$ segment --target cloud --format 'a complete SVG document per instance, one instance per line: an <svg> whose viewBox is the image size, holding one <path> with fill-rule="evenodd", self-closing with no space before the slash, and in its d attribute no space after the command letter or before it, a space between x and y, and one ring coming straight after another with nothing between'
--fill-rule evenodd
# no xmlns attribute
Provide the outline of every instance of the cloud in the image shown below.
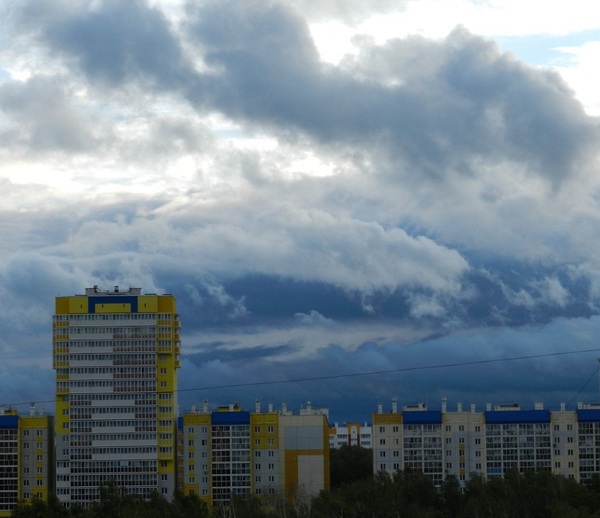
<svg viewBox="0 0 600 518"><path fill-rule="evenodd" d="M501 392L512 398L521 375L531 393L553 399L571 394L590 358L562 363L548 358L517 368L504 364L444 371L415 371L335 380L308 380L333 372L380 371L442 362L455 363L592 345L600 303L598 248L598 119L587 115L573 92L555 71L530 66L499 50L496 43L459 27L437 40L411 35L386 40L367 33L353 39L355 52L334 65L323 62L312 36L315 21L337 20L365 32L365 19L389 9L410 11L412 4L259 0L188 3L98 1L86 4L54 0L46 2L10 2L0 61L0 186L2 190L0 276L1 347L9 367L20 368L30 355L49 369L48 335L54 296L81 292L86 286L139 285L146 291L175 293L183 323L183 402L191 402L195 387L226 403L241 387L209 388L248 380L301 381L257 389L253 397L316 401L331 396L331 405L352 400L362 411L395 394L411 399L472 396L478 401Z"/></svg>
<svg viewBox="0 0 600 518"><path fill-rule="evenodd" d="M39 26L40 18L46 18L42 37L58 51L78 64L82 71L93 80L102 82L105 86L116 86L132 81L143 81L146 88L151 86L158 89L171 88L183 80L181 72L186 70L185 59L181 47L171 31L167 20L160 10L149 6L144 0L136 0L124 3L114 0L108 0L74 8L60 10L61 2L54 2L38 14L29 4L24 10L28 24ZM59 7L51 12L51 7Z"/></svg>
<svg viewBox="0 0 600 518"><path fill-rule="evenodd" d="M73 92L66 92L57 79L39 77L24 82L18 81L7 81L0 85L0 110L15 123L1 130L3 155L9 150L13 153L18 150L25 154L58 151L77 153L91 149L97 143L92 129L67 98L73 96Z"/></svg>

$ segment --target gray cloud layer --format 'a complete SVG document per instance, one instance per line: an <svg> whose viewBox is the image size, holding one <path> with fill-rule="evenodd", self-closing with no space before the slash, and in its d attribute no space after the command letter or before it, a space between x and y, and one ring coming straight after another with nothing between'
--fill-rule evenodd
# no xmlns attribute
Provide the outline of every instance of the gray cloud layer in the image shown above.
<svg viewBox="0 0 600 518"><path fill-rule="evenodd" d="M358 54L335 67L321 63L299 4L270 1L189 3L184 21L177 24L158 8L141 1L87 4L11 2L10 28L16 46L0 55L0 69L30 70L26 78L0 78L0 165L11 170L21 160L84 188L77 200L30 181L26 189L14 177L0 180L4 198L0 227L6 237L0 262L0 288L5 322L0 342L15 366L24 360L17 343L47 355L52 298L94 284L139 284L149 291L167 290L178 295L190 353L184 372L191 380L264 379L274 363L282 377L298 378L334 363L348 372L416 361L420 350L424 357L459 354L504 355L510 340L525 350L540 348L529 331L513 335L509 328L535 324L544 338L558 327L566 340L548 348L590 344L577 330L595 326L600 292L597 240L598 210L598 120L588 116L557 74L529 67L459 27L441 42L412 37L377 45L363 40ZM483 380L468 386L448 375L443 385L453 394L486 391ZM381 386L365 381L365 397L383 396L395 386L392 379ZM318 177L302 160L316 157L327 173ZM565 383L541 389L555 397L574 388ZM472 328L474 336L492 336L485 345L458 333ZM244 139L269 143L267 148L235 146ZM14 49L27 41L33 51L23 58ZM342 399L352 390L322 384ZM305 386L288 395L302 399ZM184 176L181 163L194 164ZM37 72L32 64L47 63Z"/></svg>

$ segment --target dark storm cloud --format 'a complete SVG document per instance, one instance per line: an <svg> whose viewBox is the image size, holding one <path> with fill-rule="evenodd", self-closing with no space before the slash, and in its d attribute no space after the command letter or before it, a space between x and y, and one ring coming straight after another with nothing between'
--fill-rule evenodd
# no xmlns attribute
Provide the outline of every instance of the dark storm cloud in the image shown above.
<svg viewBox="0 0 600 518"><path fill-rule="evenodd" d="M186 63L178 40L172 33L167 21L161 11L151 7L143 0L124 1L108 0L86 7L82 4L78 9L61 10L59 1L50 3L56 9L50 17L48 6L39 11L31 2L23 11L25 23L34 26L41 22L43 38L53 47L73 59L92 81L99 81L110 86L118 86L131 81L143 82L143 87L172 88L178 86L185 78L185 72L190 65Z"/></svg>
<svg viewBox="0 0 600 518"><path fill-rule="evenodd" d="M270 2L220 2L201 9L193 32L201 44L207 62L215 67L224 85L214 102L227 114L265 123L297 128L323 141L378 145L377 152L386 154L408 167L437 177L447 175L450 169L477 175L477 162L514 162L542 176L558 181L575 173L589 156L598 138L597 127L587 116L557 74L530 69L508 56L499 54L496 46L459 29L441 43L426 43L412 39L389 43L386 48L367 49L361 63L367 70L362 81L347 73L320 64L305 22L284 5ZM379 71L367 69L383 61L394 72L382 81L371 80ZM407 55L420 66L407 67Z"/></svg>
<svg viewBox="0 0 600 518"><path fill-rule="evenodd" d="M272 401L277 405L284 401L296 407L308 400L330 407L334 419L367 419L381 401L387 409L393 397L398 397L400 404L426 403L432 408L440 408L442 398L447 397L452 409L460 401L466 406L474 402L481 411L486 403L522 402L527 409L537 400L555 408L563 401L572 407L577 401L596 399L597 381L590 379L597 367L596 352L577 353L595 347L595 339L600 323L598 316L590 319L559 320L544 326L512 330L505 328L492 332L481 329L432 338L428 341L402 345L393 341L368 341L351 350L332 344L321 344L311 356L300 361L289 360L284 349L272 357L255 357L253 348L243 361L228 362L216 357L198 364L195 379L186 379L183 398L191 403L207 398L211 401L239 400L245 407L251 407L255 398ZM578 344L569 343L574 328L578 329ZM226 387L245 382L252 385L243 389ZM574 354L553 356L554 352L563 353L570 351Z"/></svg>
<svg viewBox="0 0 600 518"><path fill-rule="evenodd" d="M359 147L393 175L442 178L453 173L478 175L482 165L510 164L556 183L579 172L599 141L597 128L556 74L528 68L507 55L500 54L495 45L459 29L444 41L436 43L413 39L393 41L382 47L365 46L357 61L345 70L321 64L305 21L288 5L272 1L254 0L250 2L225 1L189 6L189 33L196 42L197 60L203 60L209 71L198 72L184 54L180 38L161 13L142 2L103 2L98 9L83 10L54 21L44 29L45 39L59 51L74 58L91 81L99 79L115 86L126 83L182 90L199 110L218 110L234 118L280 130L282 137L300 131L323 143Z"/></svg>

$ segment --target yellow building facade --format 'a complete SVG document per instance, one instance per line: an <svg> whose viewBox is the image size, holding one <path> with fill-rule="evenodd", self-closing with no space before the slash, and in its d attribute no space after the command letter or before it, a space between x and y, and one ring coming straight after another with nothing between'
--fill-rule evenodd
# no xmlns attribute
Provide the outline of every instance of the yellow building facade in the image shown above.
<svg viewBox="0 0 600 518"><path fill-rule="evenodd" d="M13 411L0 411L0 517L11 516L12 511L19 501L29 501L35 498L45 501L54 490L53 431L53 418L42 413L36 414L33 408L28 416L22 416Z"/></svg>

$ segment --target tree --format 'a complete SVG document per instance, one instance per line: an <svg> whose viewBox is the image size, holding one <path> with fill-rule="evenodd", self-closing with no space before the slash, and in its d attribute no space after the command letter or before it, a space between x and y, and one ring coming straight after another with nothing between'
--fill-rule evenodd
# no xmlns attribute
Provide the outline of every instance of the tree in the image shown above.
<svg viewBox="0 0 600 518"><path fill-rule="evenodd" d="M330 476L331 488L334 489L346 484L352 483L356 481L368 479L373 477L372 450L356 446L343 445L342 447L330 450Z"/></svg>

